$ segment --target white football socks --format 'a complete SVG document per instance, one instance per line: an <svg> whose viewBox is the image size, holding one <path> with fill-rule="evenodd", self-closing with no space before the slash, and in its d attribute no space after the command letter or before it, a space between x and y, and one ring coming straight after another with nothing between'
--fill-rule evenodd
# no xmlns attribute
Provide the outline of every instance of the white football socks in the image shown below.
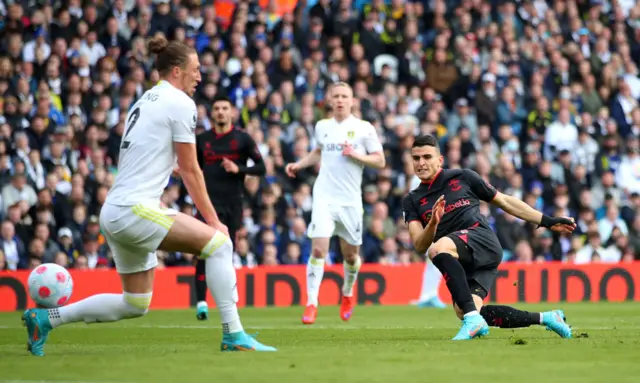
<svg viewBox="0 0 640 383"><path fill-rule="evenodd" d="M320 288L321 283L323 278L325 262L325 258L316 258L311 256L307 264L307 306L311 305L318 306L318 299Z"/></svg>
<svg viewBox="0 0 640 383"><path fill-rule="evenodd" d="M83 321L89 323L111 322L126 319L139 317L147 313L149 307L151 302L152 293L142 294L125 293L123 294L101 294L92 296L78 302L58 308L48 310L48 314L50 322L53 328L65 324Z"/></svg>
<svg viewBox="0 0 640 383"><path fill-rule="evenodd" d="M236 304L238 299L236 271L233 265L233 246L231 240L225 235L218 231L201 252L201 256L205 259L206 277L207 284L219 310L223 329L223 333L235 333L243 331L243 327L240 320Z"/></svg>
<svg viewBox="0 0 640 383"><path fill-rule="evenodd" d="M442 279L442 275L440 271L432 262L428 260L425 264L425 267L423 275L421 291L419 301L425 301L438 296L438 292L440 284Z"/></svg>
<svg viewBox="0 0 640 383"><path fill-rule="evenodd" d="M360 256L356 256L356 262L352 265L348 264L345 260L343 263L344 271L344 280L342 290L343 296L348 297L353 297L353 291L362 262Z"/></svg>

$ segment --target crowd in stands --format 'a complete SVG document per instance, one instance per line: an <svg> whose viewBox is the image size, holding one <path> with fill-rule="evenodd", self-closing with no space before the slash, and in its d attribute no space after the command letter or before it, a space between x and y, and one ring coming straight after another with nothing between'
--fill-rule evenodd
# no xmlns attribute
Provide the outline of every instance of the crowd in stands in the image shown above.
<svg viewBox="0 0 640 383"><path fill-rule="evenodd" d="M0 270L28 269L47 261L78 269L114 267L98 221L99 211L117 172L118 154L128 109L159 78L144 42L159 33L191 45L199 53L203 80L195 96L198 107L198 132L211 129L211 101L217 93L229 95L235 106L235 127L250 132L266 161L267 175L261 178L247 177L243 229L236 240L236 267L306 263L312 246L305 234L312 212L312 186L318 169L307 169L296 179L287 178L283 167L314 149L314 122L332 115L325 102L325 88L334 81L350 82L357 99L353 114L374 124L383 143L388 165L383 171L366 170L363 188L365 231L362 255L366 263L402 264L424 260L413 251L399 204L414 180L409 149L416 134L434 134L439 140L447 168L472 168L502 192L514 195L547 214L576 217L578 228L574 235L557 235L523 222L486 204L481 209L500 238L506 262L629 262L640 257L640 4L630 0L513 0L300 0L289 10L286 2L245 0L227 1L173 0L4 1L0 3L0 219ZM195 211L176 173L162 196L164 204L190 214ZM162 267L193 264L193 255L158 252ZM331 261L340 261L338 246L332 246Z"/></svg>

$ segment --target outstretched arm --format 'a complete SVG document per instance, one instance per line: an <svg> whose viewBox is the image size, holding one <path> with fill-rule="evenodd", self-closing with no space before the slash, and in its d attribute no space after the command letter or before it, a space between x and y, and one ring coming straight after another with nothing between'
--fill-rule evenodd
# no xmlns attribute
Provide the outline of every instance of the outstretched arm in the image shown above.
<svg viewBox="0 0 640 383"><path fill-rule="evenodd" d="M499 207L508 213L519 218L540 226L550 228L555 231L564 232L572 232L576 226L572 218L554 217L547 216L540 212L534 209L526 203L514 197L497 192L491 203Z"/></svg>

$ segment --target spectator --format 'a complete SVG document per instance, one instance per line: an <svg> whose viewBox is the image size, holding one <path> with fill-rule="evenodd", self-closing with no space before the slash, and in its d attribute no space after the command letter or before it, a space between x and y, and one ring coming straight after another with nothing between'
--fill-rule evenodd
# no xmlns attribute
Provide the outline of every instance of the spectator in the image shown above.
<svg viewBox="0 0 640 383"><path fill-rule="evenodd" d="M34 238L41 240L44 246L44 251L42 259L42 263L47 263L54 262L55 257L60 251L58 244L54 240L50 238L50 233L48 225L43 223L40 223L36 225L34 233Z"/></svg>
<svg viewBox="0 0 640 383"><path fill-rule="evenodd" d="M289 264L306 263L311 253L311 241L306 235L307 228L304 219L296 216L290 226L290 230L284 233L280 245L284 246L280 252L288 258L285 262L283 258L283 263ZM298 247L292 246L294 243Z"/></svg>
<svg viewBox="0 0 640 383"><path fill-rule="evenodd" d="M448 134L452 137L457 135L460 128L465 127L470 131L472 139L476 137L478 128L475 114L470 113L469 103L466 98L461 98L456 101L456 109L454 113L450 114L446 125Z"/></svg>
<svg viewBox="0 0 640 383"><path fill-rule="evenodd" d="M26 183L26 177L24 173L17 173L12 176L11 183L2 188L2 200L4 204L3 212L5 215L9 207L19 201L26 201L29 208L37 203L37 196L34 189Z"/></svg>
<svg viewBox="0 0 640 383"><path fill-rule="evenodd" d="M576 253L575 262L577 264L589 263L593 261L604 262L619 262L621 255L617 249L609 247L604 247L602 242L600 233L596 231L588 233L588 241L586 245Z"/></svg>
<svg viewBox="0 0 640 383"><path fill-rule="evenodd" d="M15 229L14 224L10 221L4 221L2 224L0 234L1 236L0 241L1 249L3 253L5 264L7 269L16 271L19 268L23 268L27 267L28 261L25 246L21 239L15 235Z"/></svg>

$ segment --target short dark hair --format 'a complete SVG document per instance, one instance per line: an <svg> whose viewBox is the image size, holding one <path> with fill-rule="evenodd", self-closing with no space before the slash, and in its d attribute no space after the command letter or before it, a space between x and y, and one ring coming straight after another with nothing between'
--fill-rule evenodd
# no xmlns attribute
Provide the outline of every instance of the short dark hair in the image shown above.
<svg viewBox="0 0 640 383"><path fill-rule="evenodd" d="M426 146L431 146L439 150L439 146L437 141L435 137L431 135L425 134L426 135L422 135L415 137L412 147L412 148Z"/></svg>
<svg viewBox="0 0 640 383"><path fill-rule="evenodd" d="M228 102L233 105L230 99L230 98L223 94L217 94L213 99L211 106L218 102Z"/></svg>

